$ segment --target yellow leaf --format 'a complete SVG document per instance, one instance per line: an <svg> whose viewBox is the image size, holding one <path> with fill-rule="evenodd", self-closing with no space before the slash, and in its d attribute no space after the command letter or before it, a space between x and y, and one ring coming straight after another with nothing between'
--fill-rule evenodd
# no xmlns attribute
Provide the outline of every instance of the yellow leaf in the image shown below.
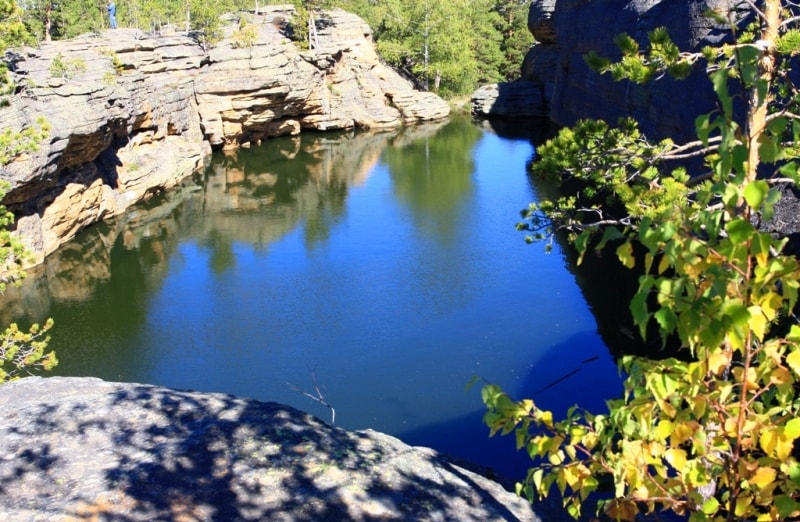
<svg viewBox="0 0 800 522"><path fill-rule="evenodd" d="M560 451L555 452L551 452L549 456L548 457L549 462L554 465L559 465L563 463L565 459L564 458L564 452L559 450Z"/></svg>
<svg viewBox="0 0 800 522"><path fill-rule="evenodd" d="M661 420L658 424L656 431L657 438L662 441L667 439L672 433L673 429L673 423L668 420Z"/></svg>
<svg viewBox="0 0 800 522"><path fill-rule="evenodd" d="M639 501L645 501L650 498L650 492L646 486L640 485L634 492L632 497Z"/></svg>
<svg viewBox="0 0 800 522"><path fill-rule="evenodd" d="M740 495L736 498L735 512L735 516L741 517L748 513L750 506L752 503L752 497Z"/></svg>
<svg viewBox="0 0 800 522"><path fill-rule="evenodd" d="M628 240L619 246L616 251L618 257L621 263L628 268L633 268L635 265L635 258L633 255L633 249L632 245Z"/></svg>
<svg viewBox="0 0 800 522"><path fill-rule="evenodd" d="M771 341L764 344L763 350L765 355L772 361L777 364L781 364L781 358L782 360L780 345L778 342Z"/></svg>
<svg viewBox="0 0 800 522"><path fill-rule="evenodd" d="M728 417L724 423L724 432L726 436L731 437L736 437L738 432L738 423L737 418L733 417Z"/></svg>
<svg viewBox="0 0 800 522"><path fill-rule="evenodd" d="M577 470L576 466L567 466L563 471L566 482L568 486L574 490L580 489L576 487L581 477L579 470Z"/></svg>
<svg viewBox="0 0 800 522"><path fill-rule="evenodd" d="M774 292L767 292L760 300L762 311L768 320L773 320L782 306L782 297L778 294Z"/></svg>
<svg viewBox="0 0 800 522"><path fill-rule="evenodd" d="M770 382L778 386L793 383L793 379L790 372L785 368L781 366L774 369L770 376Z"/></svg>
<svg viewBox="0 0 800 522"><path fill-rule="evenodd" d="M708 399L705 397L694 397L693 400L693 412L696 418L703 417L707 407L708 403Z"/></svg>
<svg viewBox="0 0 800 522"><path fill-rule="evenodd" d="M661 275L669 268L669 260L668 256L664 255L663 254L659 263L658 270L658 274Z"/></svg>
<svg viewBox="0 0 800 522"><path fill-rule="evenodd" d="M786 362L792 370L796 374L800 375L800 350L795 348L793 351L786 356Z"/></svg>
<svg viewBox="0 0 800 522"><path fill-rule="evenodd" d="M533 401L529 399L525 399L521 401L520 402L520 406L525 412L529 414L534 410L535 406Z"/></svg>
<svg viewBox="0 0 800 522"><path fill-rule="evenodd" d="M763 340L767 326L767 320L759 306L752 306L747 309L750 311L749 327L754 334L755 334L759 341Z"/></svg>
<svg viewBox="0 0 800 522"><path fill-rule="evenodd" d="M793 430L790 427L789 434L785 433L785 428L775 429L763 432L759 438L759 445L764 452L770 457L777 459L780 461L785 461L790 457L792 452L794 439L790 436Z"/></svg>
<svg viewBox="0 0 800 522"><path fill-rule="evenodd" d="M696 423L691 423L687 422L676 425L673 430L671 440L672 445L676 446L681 444L691 439L696 431Z"/></svg>
<svg viewBox="0 0 800 522"><path fill-rule="evenodd" d="M543 423L549 428L553 430L553 415L551 411L542 411L538 420Z"/></svg>
<svg viewBox="0 0 800 522"><path fill-rule="evenodd" d="M592 432L588 432L582 438L581 442L588 450L592 450L596 446L598 439L597 433Z"/></svg>
<svg viewBox="0 0 800 522"><path fill-rule="evenodd" d="M727 369L731 362L731 354L729 350L716 350L709 355L708 360L710 372L715 375L721 375L724 370Z"/></svg>
<svg viewBox="0 0 800 522"><path fill-rule="evenodd" d="M763 489L773 483L776 477L776 470L772 468L766 467L761 467L756 470L755 474L747 481L751 484L759 488L759 489Z"/></svg>
<svg viewBox="0 0 800 522"><path fill-rule="evenodd" d="M776 458L781 461L787 460L790 456L792 452L793 446L793 441L786 438L787 437L782 436L778 438L776 449Z"/></svg>
<svg viewBox="0 0 800 522"><path fill-rule="evenodd" d="M664 456L665 460L677 471L682 472L686 464L687 458L686 451L681 449L671 448L665 452Z"/></svg>
<svg viewBox="0 0 800 522"><path fill-rule="evenodd" d="M759 438L759 445L764 452L769 456L773 456L773 452L774 452L778 442L778 435L773 429L768 431L764 431Z"/></svg>
<svg viewBox="0 0 800 522"><path fill-rule="evenodd" d="M743 382L748 390L754 390L759 388L757 380L757 374L754 367L748 367L746 370L742 367L736 367L731 370L737 382Z"/></svg>

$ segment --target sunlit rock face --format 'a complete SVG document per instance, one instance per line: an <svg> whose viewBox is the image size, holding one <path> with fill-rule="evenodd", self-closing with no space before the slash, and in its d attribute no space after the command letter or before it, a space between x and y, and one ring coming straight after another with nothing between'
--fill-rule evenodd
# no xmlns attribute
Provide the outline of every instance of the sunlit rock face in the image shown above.
<svg viewBox="0 0 800 522"><path fill-rule="evenodd" d="M371 29L358 17L342 11L327 12L316 50L302 51L284 36L283 27L292 12L264 11L253 19L258 29L258 38L252 47L236 46L237 23L229 25L221 42L207 49L186 33L147 34L138 30L122 29L22 49L7 57L18 88L8 107L0 108L0 130L30 127L41 115L50 125L49 136L36 152L23 155L0 169L0 178L12 185L4 203L17 214L17 229L38 262L86 226L122 212L151 194L171 188L206 162L213 148L231 149L280 135L296 134L306 129L388 128L447 117L449 106L434 94L415 91L411 84L380 62L373 46Z"/></svg>

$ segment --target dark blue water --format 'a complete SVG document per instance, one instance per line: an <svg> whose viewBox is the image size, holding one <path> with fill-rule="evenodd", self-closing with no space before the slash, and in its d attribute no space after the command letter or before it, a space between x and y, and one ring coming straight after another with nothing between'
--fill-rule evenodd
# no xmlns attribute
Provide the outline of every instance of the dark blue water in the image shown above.
<svg viewBox="0 0 800 522"><path fill-rule="evenodd" d="M560 413L576 402L595 410L621 389L616 367L597 332L596 322L559 244L547 255L541 245L527 246L515 228L519 210L538 197L525 172L535 149L527 137L504 138L460 118L444 125L415 128L400 133L320 135L276 139L233 156L216 155L208 171L187 180L183 188L147 203L114 222L93 227L57 254L19 292L6 298L5 321L56 319L51 345L62 361L56 373L163 385L177 388L229 393L289 404L331 421L331 411L300 392L320 393L336 412L336 425L352 429L373 428L492 468L519 480L530 462L515 451L513 438L488 440L478 386L467 392L464 387L473 375L501 384L513 397L531 397Z"/></svg>

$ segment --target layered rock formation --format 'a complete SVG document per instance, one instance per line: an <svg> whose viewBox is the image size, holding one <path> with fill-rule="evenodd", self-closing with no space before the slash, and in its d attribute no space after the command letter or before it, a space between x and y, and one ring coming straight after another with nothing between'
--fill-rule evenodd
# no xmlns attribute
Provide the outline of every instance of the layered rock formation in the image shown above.
<svg viewBox="0 0 800 522"><path fill-rule="evenodd" d="M220 394L199 393L138 384L108 383L95 378L26 378L0 386L0 490L4 491L0 511L3 521L56 520L121 520L132 521L181 520L270 520L293 521L330 520L379 520L540 521L526 501L501 488L498 484L453 463L433 450L408 446L395 438L369 430L352 432L330 427L317 419L286 406Z"/></svg>
<svg viewBox="0 0 800 522"><path fill-rule="evenodd" d="M307 129L386 128L447 117L449 106L434 94L415 91L409 83L379 61L371 39L371 30L360 18L338 10L326 14L317 49L303 52L283 35L283 22L292 12L271 12L251 17L259 36L252 47L237 47L237 24L230 24L222 41L208 50L189 34L150 34L124 29L23 49L8 58L19 90L0 111L0 130L30 127L42 115L52 127L48 138L36 152L22 156L0 170L0 178L12 185L4 202L18 216L17 228L29 248L39 261L86 226L118 213L153 193L172 187L204 163L214 148L243 146L282 134L295 134Z"/></svg>

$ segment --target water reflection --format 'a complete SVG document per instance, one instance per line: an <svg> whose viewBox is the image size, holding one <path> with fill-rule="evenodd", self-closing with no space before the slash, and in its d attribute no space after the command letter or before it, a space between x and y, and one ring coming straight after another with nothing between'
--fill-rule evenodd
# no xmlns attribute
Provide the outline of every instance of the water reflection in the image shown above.
<svg viewBox="0 0 800 522"><path fill-rule="evenodd" d="M519 212L540 190L528 183L524 169L534 150L529 139L500 137L463 120L390 132L311 135L271 140L260 147L215 157L205 173L186 180L178 190L158 196L116 221L93 227L48 259L37 274L6 296L2 319L40 320L51 315L56 321L52 345L62 361L56 372L236 394L287 403L328 419L329 411L292 390L291 385L311 390L311 374L316 375L344 428L374 428L518 475L527 462L516 457L511 439L487 442L485 427L473 424L482 411L478 392L464 393L464 384L476 373L520 396L535 394L544 406L560 411L588 397L597 403L620 388L616 370L560 248L552 255L525 245L514 227ZM547 386L566 373L569 379Z"/></svg>

